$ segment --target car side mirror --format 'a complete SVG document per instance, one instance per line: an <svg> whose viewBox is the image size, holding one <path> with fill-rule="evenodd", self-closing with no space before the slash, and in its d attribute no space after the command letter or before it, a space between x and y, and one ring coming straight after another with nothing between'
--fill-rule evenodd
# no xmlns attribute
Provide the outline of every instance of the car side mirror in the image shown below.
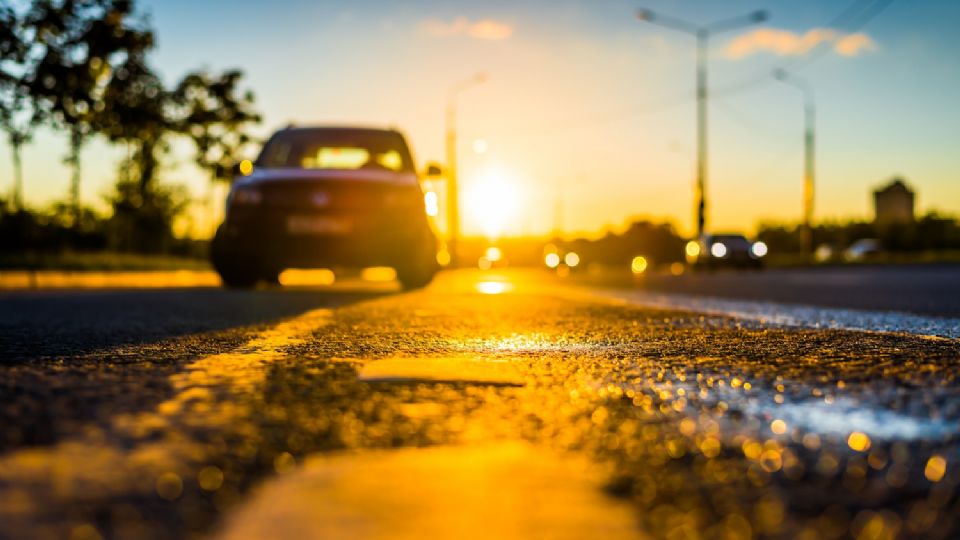
<svg viewBox="0 0 960 540"><path fill-rule="evenodd" d="M426 172L426 176L431 177L439 176L443 175L443 170L441 166L435 162L427 163Z"/></svg>

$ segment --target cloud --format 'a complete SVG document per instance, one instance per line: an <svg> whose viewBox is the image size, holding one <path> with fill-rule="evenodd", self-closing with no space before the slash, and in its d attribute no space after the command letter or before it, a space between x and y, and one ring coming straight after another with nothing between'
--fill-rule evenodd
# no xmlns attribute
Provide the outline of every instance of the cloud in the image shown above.
<svg viewBox="0 0 960 540"><path fill-rule="evenodd" d="M465 17L458 17L451 22L435 19L428 19L420 24L420 31L425 34L434 37L468 36L473 38L487 40L504 40L509 38L515 30L510 24L490 19L484 19L473 21Z"/></svg>
<svg viewBox="0 0 960 540"><path fill-rule="evenodd" d="M761 28L736 37L727 45L726 56L737 59L761 52L768 52L781 56L799 56L807 53L822 44L829 44L836 53L843 56L852 57L876 48L875 42L867 35L863 33L846 34L827 28L815 28L801 34L774 28Z"/></svg>
<svg viewBox="0 0 960 540"><path fill-rule="evenodd" d="M876 43L868 36L862 33L857 33L845 36L835 41L834 48L837 53L846 56L856 56L862 52L876 50Z"/></svg>

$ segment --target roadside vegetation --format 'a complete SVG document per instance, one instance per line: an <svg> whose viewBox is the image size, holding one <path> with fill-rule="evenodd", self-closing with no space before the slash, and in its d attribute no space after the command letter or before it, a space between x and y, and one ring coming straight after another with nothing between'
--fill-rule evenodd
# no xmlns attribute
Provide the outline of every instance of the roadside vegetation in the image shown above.
<svg viewBox="0 0 960 540"><path fill-rule="evenodd" d="M3 267L30 261L68 260L78 253L111 253L98 258L123 260L125 254L154 257L158 262L169 256L196 257L203 254L203 245L175 234L175 224L194 203L184 188L169 177L172 145L180 139L192 142L193 160L214 181L228 181L236 164L254 142L247 129L260 121L252 91L242 88L243 71L233 69L217 72L201 69L186 73L172 86L165 85L149 61L157 40L147 17L137 10L134 0L35 0L28 4L0 5L0 129L5 134L14 170L9 197L0 198L0 247ZM30 164L21 162L22 151L38 129L51 129L66 138L68 150L63 158L71 170L63 198L45 208L30 207L24 195ZM84 148L96 138L125 149L112 191L103 195L108 211L104 216L80 198Z"/></svg>
<svg viewBox="0 0 960 540"><path fill-rule="evenodd" d="M881 226L871 222L857 221L821 223L813 228L814 245L820 249L815 253L804 253L801 248L801 230L798 224L761 223L755 239L765 242L770 250L765 262L769 266L801 266L815 264L903 264L960 262L960 223L957 219L930 212L912 223ZM561 252L576 252L585 266L591 264L615 268L626 273L634 257L642 256L652 267L684 262L684 247L689 238L680 235L671 224L637 220L629 224L623 232L610 231L600 238L592 239L583 238L567 241L556 239L551 243ZM875 239L880 249L876 252L854 260L844 252L854 243L865 239ZM516 256L509 243L504 243L506 256L512 261L542 263L542 253L536 249L526 249L523 257Z"/></svg>

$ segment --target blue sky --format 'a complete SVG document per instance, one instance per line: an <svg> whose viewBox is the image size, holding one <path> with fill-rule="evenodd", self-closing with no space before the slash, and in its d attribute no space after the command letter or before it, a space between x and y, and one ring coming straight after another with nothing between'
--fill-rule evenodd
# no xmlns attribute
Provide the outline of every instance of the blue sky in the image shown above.
<svg viewBox="0 0 960 540"><path fill-rule="evenodd" d="M766 8L772 17L763 24L720 35L712 41L710 68L710 213L713 229L751 229L759 220L797 220L800 214L802 158L802 113L799 93L765 76L776 66L798 61L796 73L816 87L818 110L818 218L870 217L869 190L894 175L903 175L919 191L918 207L960 214L960 112L956 98L960 75L960 2L949 0L896 0L861 29L829 24L854 0L763 1L667 0L641 3L617 0L447 1L284 1L264 2L156 0L141 4L156 26L159 42L152 61L168 82L195 67L244 69L264 115L263 135L287 123L356 123L398 126L408 133L420 164L443 157L443 110L449 86L481 70L489 74L488 82L461 95L460 106L464 190L495 173L518 185L519 209L509 232L545 232L553 226L554 194L560 184L565 195L565 229L588 232L621 225L632 215L672 219L682 231L691 230L694 151L693 38L639 21L632 15L639 6L703 23ZM69 177L59 160L66 151L62 135L43 132L25 153L28 202L42 204L65 193ZM85 152L83 200L95 204L111 183L119 153L96 141ZM164 179L188 185L200 197L209 190L181 147ZM480 156L470 151L471 140L487 139L490 151ZM5 189L10 176L8 160L1 160L0 181ZM479 231L479 216L466 214L467 232ZM746 89L732 92L743 81L759 81Z"/></svg>

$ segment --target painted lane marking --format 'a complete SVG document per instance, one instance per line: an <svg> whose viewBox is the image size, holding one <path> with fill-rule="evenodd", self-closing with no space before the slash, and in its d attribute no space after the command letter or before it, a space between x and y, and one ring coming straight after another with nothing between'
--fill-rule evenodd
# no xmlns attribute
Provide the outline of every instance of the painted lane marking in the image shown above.
<svg viewBox="0 0 960 540"><path fill-rule="evenodd" d="M332 310L318 309L281 323L258 334L233 351L201 358L187 365L183 371L170 376L169 383L176 393L151 411L116 415L105 427L89 426L80 436L46 447L19 449L0 457L0 522L11 535L64 537L63 509L120 497L143 496L155 493L165 498L178 498L187 480L193 483L196 472L203 464L207 449L197 436L219 430L247 412L237 398L256 391L263 383L270 364L286 358L285 349L307 342L314 331L332 321ZM73 524L90 528L92 524Z"/></svg>
<svg viewBox="0 0 960 540"><path fill-rule="evenodd" d="M351 538L356 540L442 538L476 539L487 538L511 539L544 538L560 540L590 538L630 539L643 538L629 500L615 499L602 493L603 471L583 457L564 455L516 441L468 446L448 446L360 452L355 454L319 454L308 456L301 467L260 487L258 494L228 516L219 537L228 540L242 540L266 538Z"/></svg>
<svg viewBox="0 0 960 540"><path fill-rule="evenodd" d="M511 363L500 359L490 360L479 358L439 357L397 357L371 361L363 365L358 375L360 381L373 382L398 382L411 381L456 382L516 386L523 386L524 379Z"/></svg>

